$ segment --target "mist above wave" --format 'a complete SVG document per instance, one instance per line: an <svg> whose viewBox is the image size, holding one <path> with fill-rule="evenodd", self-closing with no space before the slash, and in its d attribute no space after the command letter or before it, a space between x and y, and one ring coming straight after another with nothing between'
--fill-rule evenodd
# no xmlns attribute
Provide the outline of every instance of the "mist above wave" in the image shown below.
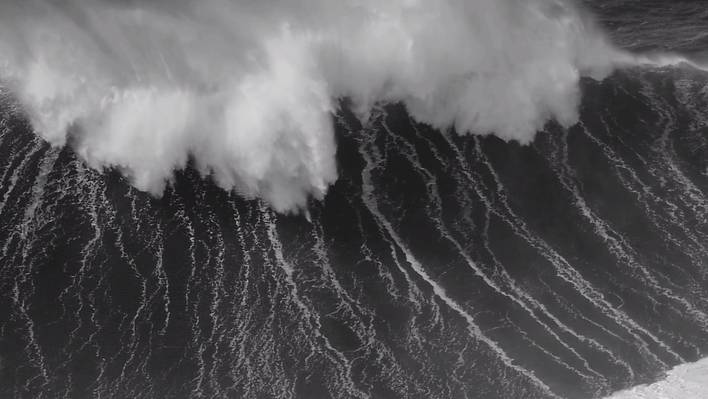
<svg viewBox="0 0 708 399"><path fill-rule="evenodd" d="M50 0L20 0L0 4L0 74L21 102L36 132L55 146L71 143L76 153L94 168L119 168L136 188L160 195L175 170L185 167L190 157L202 174L211 176L221 187L266 200L278 211L294 211L305 206L309 197L321 198L337 177L332 113L336 112L338 99L347 97L363 121L378 102L403 102L414 119L441 128L454 127L458 133L495 134L502 138L527 143L550 118L569 126L577 120L580 76L604 77L622 56L582 12L570 2L555 0L302 0L284 1L220 0L138 1L75 0L58 3Z"/></svg>

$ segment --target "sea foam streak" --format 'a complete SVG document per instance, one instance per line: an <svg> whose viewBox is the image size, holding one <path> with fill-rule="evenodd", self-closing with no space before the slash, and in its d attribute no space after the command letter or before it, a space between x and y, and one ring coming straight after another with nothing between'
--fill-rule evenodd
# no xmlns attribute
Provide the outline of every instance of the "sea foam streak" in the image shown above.
<svg viewBox="0 0 708 399"><path fill-rule="evenodd" d="M612 47L589 19L571 3L557 0L300 0L287 2L234 0L125 1L75 0L58 3L47 0L19 0L0 4L0 64L2 79L16 94L38 134L56 146L69 142L89 166L119 168L137 188L159 195L175 169L184 168L190 158L201 172L212 177L222 187L267 200L278 211L295 211L304 207L309 196L321 198L337 177L332 116L340 98L349 98L362 120L377 102L402 101L415 119L442 128L453 126L459 133L493 133L506 140L529 142L550 118L569 126L577 120L580 76L603 77L618 63L637 61Z"/></svg>

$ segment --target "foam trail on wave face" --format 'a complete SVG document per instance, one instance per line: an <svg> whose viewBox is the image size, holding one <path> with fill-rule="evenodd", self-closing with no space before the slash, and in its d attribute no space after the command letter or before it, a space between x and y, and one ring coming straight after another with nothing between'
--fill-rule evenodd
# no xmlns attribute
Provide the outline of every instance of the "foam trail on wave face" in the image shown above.
<svg viewBox="0 0 708 399"><path fill-rule="evenodd" d="M394 0L383 3L377 0L302 0L287 2L233 0L171 1L74 0L58 3L48 0L19 0L0 3L0 78L13 89L38 133L54 145L69 143L92 168L119 168L137 188L159 195L175 169L183 169L191 158L203 174L212 176L219 186L268 201L279 212L303 208L309 196L320 198L337 178L332 117L338 98L349 97L364 120L377 102L402 101L416 120L441 128L454 126L459 133L493 133L505 139L528 143L550 118L569 126L577 120L580 76L600 78L611 71L623 53L610 46L592 22L568 0Z"/></svg>

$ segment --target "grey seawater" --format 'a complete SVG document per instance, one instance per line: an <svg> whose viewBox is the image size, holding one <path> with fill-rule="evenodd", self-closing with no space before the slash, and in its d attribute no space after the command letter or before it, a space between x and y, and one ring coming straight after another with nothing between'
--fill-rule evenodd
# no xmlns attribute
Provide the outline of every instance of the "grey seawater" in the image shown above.
<svg viewBox="0 0 708 399"><path fill-rule="evenodd" d="M414 123L400 105L381 106L364 126L344 106L336 118L340 178L323 201L310 203L309 215L278 215L261 202L225 192L192 170L180 173L160 200L131 188L118 173L90 170L67 149L53 149L36 137L10 96L3 91L0 124L0 398L173 398L200 397L289 398L598 398L627 387L656 381L674 366L708 357L708 74L686 67L620 70L603 82L584 81L580 124L566 130L552 123L527 147L493 137L460 136ZM642 11L617 1L611 9L596 5L619 42L632 39L611 21Z"/></svg>

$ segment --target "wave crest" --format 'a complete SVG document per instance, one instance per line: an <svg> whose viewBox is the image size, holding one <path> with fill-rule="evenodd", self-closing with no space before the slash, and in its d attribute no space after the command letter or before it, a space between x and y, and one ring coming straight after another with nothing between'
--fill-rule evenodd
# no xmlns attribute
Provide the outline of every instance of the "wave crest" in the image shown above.
<svg viewBox="0 0 708 399"><path fill-rule="evenodd" d="M0 5L0 62L3 78L22 103L37 133L54 145L65 145L69 136L77 154L94 168L119 168L137 188L159 195L176 169L184 168L191 157L203 175L210 175L224 189L234 189L247 196L263 198L279 211L295 211L305 206L309 197L321 198L337 177L332 116L339 98L349 98L360 117L365 120L372 107L381 102L403 102L415 120L441 128L453 127L460 133L495 134L502 138L527 143L550 118L569 126L577 120L580 76L604 77L623 56L573 3L555 0L396 0L384 3L374 0L301 0L292 2L205 0L197 2L70 1L58 6L48 0L28 0Z"/></svg>

